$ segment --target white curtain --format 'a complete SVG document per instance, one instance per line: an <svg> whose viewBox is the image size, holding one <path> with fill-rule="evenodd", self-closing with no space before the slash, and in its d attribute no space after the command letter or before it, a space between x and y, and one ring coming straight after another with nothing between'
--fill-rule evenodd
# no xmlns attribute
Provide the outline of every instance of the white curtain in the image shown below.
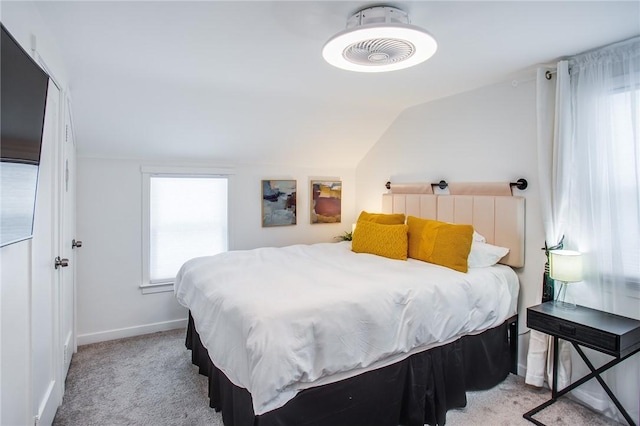
<svg viewBox="0 0 640 426"><path fill-rule="evenodd" d="M568 197L570 214L565 231L568 243L587 256L584 282L569 286L576 303L633 318L640 319L640 36L632 39L572 58L568 61L571 75L572 136L569 140L573 154L562 166L568 172L571 183ZM636 423L640 423L638 410L640 390L640 356L636 355L605 374L604 378ZM624 423L618 411L598 383L592 380L574 391L574 396ZM589 371L574 353L574 378L578 377ZM597 367L612 358L590 351L589 356Z"/></svg>
<svg viewBox="0 0 640 426"><path fill-rule="evenodd" d="M546 245L550 247L557 245L564 235L567 210L567 197L570 182L562 167L564 158L570 155L567 151L571 144L565 143L571 136L570 128L567 124L571 115L570 100L570 81L567 61L561 61L555 69L542 67L537 69L536 93L537 117L538 170L540 189L540 196ZM532 330L530 336L525 383L539 387L543 386L545 380L552 383L552 367L553 339L548 335ZM571 373L571 356L569 344L561 340L559 354L558 379L558 389L568 386Z"/></svg>
<svg viewBox="0 0 640 426"><path fill-rule="evenodd" d="M568 290L578 304L634 318L640 319L640 36L632 39L579 55L566 61L569 74L568 87L557 88L556 98L567 100L559 109L557 101L554 116L556 120L551 157L551 201L543 200L545 208L554 211L544 216L546 230L548 222L553 223L547 231L547 238L557 238L559 234L565 234L565 247L581 251L586 257L585 278L581 283L571 283ZM604 378L634 420L639 424L640 356L636 355L604 374ZM573 396L612 417L624 422L617 409L596 381L591 380L572 392ZM572 353L571 377L576 380L589 371L576 354ZM587 354L597 367L612 358L587 349ZM558 86L563 78L565 62L558 64ZM567 204L554 202L559 194ZM537 344L532 334L531 340L535 349ZM548 157L542 156L539 161L548 161ZM541 163L540 175L544 173ZM539 152L544 154L543 146Z"/></svg>

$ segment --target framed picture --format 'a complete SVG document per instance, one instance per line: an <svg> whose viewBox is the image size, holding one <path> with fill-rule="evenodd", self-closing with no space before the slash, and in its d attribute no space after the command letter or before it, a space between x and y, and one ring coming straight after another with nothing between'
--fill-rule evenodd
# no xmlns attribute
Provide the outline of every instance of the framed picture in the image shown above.
<svg viewBox="0 0 640 426"><path fill-rule="evenodd" d="M296 197L296 186L297 184L295 180L262 180L262 227L296 225L296 212L297 208Z"/></svg>
<svg viewBox="0 0 640 426"><path fill-rule="evenodd" d="M341 196L342 186L341 181L328 181L312 180L310 191L311 196L310 205L310 220L311 224L324 223L341 223Z"/></svg>

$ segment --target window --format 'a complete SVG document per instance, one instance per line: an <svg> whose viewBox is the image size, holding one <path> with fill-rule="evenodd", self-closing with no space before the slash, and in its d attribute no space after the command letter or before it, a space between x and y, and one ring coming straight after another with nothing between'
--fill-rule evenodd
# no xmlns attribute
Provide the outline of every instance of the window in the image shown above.
<svg viewBox="0 0 640 426"><path fill-rule="evenodd" d="M143 238L143 281L141 287L144 293L164 291L171 291L174 279L179 269L187 260L197 257L214 255L228 250L228 175L208 173L193 169L190 173L184 171L172 173L158 169L143 169L143 195L144 199Z"/></svg>
<svg viewBox="0 0 640 426"><path fill-rule="evenodd" d="M4 161L0 161L0 192L2 196L0 204L0 246L23 240L30 237L33 232L34 204L38 174L38 165Z"/></svg>
<svg viewBox="0 0 640 426"><path fill-rule="evenodd" d="M616 199L611 201L616 213L616 222L617 230L616 239L619 243L621 256L621 269L619 273L624 276L628 284L633 283L640 291L640 242L638 238L640 234L640 200L637 196L640 192L640 147L638 143L640 131L640 122L638 113L640 109L640 90L623 90L611 96L612 134L610 139L612 156L610 163L610 171L616 193L609 197Z"/></svg>
<svg viewBox="0 0 640 426"><path fill-rule="evenodd" d="M591 257L585 266L584 303L622 313L628 307L627 296L637 300L640 295L640 245L638 237L640 230L640 114L640 54L639 56L640 38L635 38L576 56L569 60L570 85L565 86L569 93L567 112L563 115L566 141L561 142L565 154L560 161L570 187L566 197L568 214L564 233Z"/></svg>

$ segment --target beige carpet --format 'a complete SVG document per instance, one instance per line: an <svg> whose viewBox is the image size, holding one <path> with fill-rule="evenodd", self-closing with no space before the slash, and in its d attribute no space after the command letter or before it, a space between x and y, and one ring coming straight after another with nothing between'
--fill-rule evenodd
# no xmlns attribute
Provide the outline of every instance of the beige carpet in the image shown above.
<svg viewBox="0 0 640 426"><path fill-rule="evenodd" d="M208 407L207 378L198 374L196 367L191 364L191 353L184 348L185 330L175 330L131 338L82 346L73 357L66 383L66 389L62 404L54 420L54 425L110 426L123 425L201 425L222 426L221 415ZM452 410L447 415L447 425L533 425L522 418L522 414L548 399L551 393L547 390L540 390L524 385L522 377L510 375L505 381L491 390L479 392L468 392L468 405L464 410ZM537 415L537 419L549 425L611 425L616 423L566 398L562 399Z"/></svg>

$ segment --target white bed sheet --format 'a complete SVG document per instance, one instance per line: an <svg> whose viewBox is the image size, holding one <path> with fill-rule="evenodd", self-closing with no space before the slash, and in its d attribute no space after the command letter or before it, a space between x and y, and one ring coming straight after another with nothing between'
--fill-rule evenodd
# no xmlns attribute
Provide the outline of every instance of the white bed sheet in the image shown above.
<svg viewBox="0 0 640 426"><path fill-rule="evenodd" d="M191 260L183 265L176 278L174 288L177 300L192 312L202 342L215 365L236 385L247 389L252 395L254 413L258 415L282 406L303 389L340 380L396 362L414 353L450 342L463 335L476 334L500 324L516 313L519 284L515 272L504 264L486 268L471 269L467 274L416 260L401 261L352 252L350 242L341 242L236 251Z"/></svg>

